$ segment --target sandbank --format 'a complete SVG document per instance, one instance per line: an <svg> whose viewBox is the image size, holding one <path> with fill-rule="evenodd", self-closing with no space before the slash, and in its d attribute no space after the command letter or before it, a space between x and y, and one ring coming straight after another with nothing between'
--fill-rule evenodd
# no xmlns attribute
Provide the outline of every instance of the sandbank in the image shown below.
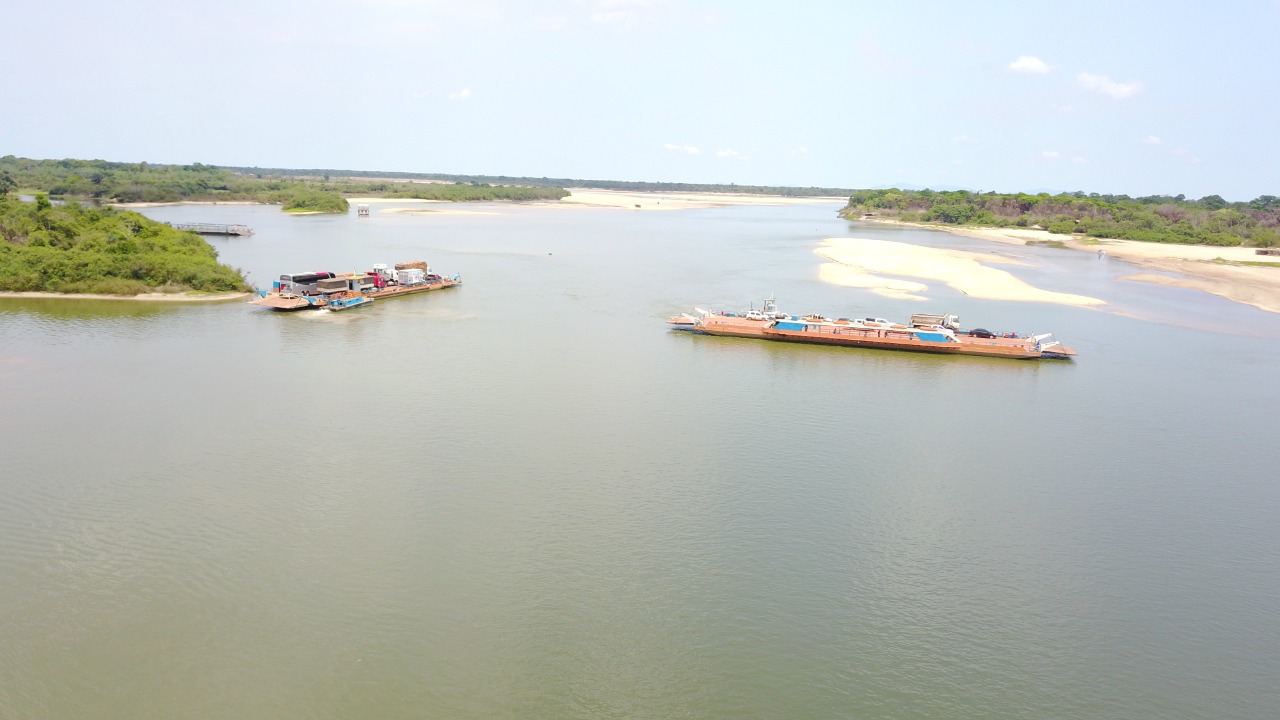
<svg viewBox="0 0 1280 720"><path fill-rule="evenodd" d="M83 300L108 300L166 302L219 302L240 299L255 294L250 292L212 293L144 293L130 296L84 293L28 292L0 292L0 299L11 298L29 298Z"/></svg>
<svg viewBox="0 0 1280 720"><path fill-rule="evenodd" d="M396 203L450 203L454 201L432 199L412 198L369 197L350 197L345 199L347 199L349 204L355 203L364 204Z"/></svg>
<svg viewBox="0 0 1280 720"><path fill-rule="evenodd" d="M797 197L735 193L656 192L636 191L621 191L585 188L567 188L571 195L556 201L536 204L559 207L647 210L672 210L750 205L770 206L847 203L847 197Z"/></svg>
<svg viewBox="0 0 1280 720"><path fill-rule="evenodd" d="M1080 236L1051 233L1043 229L951 226L903 222L887 218L871 217L864 221L920 227L1001 243L1023 245L1030 243L1057 242L1072 250L1102 254L1159 272L1124 275L1120 279L1203 291L1266 311L1280 313L1280 257L1257 255L1253 248L1153 243L1125 240L1085 238ZM1231 263L1253 263L1253 265L1240 265Z"/></svg>
<svg viewBox="0 0 1280 720"><path fill-rule="evenodd" d="M143 202L121 203L108 203L111 207L132 208L142 208L189 205L194 206L231 205L263 205L270 204L256 201L174 201L172 202Z"/></svg>
<svg viewBox="0 0 1280 720"><path fill-rule="evenodd" d="M820 267L820 278L825 282L846 286L864 288L885 296L903 299L926 299L918 294L928 289L925 284L883 276L887 275L940 281L969 296L987 299L1050 303L1079 306L1093 306L1105 304L1102 300L1085 296L1044 290L1032 286L1004 270L987 266L989 264L1026 265L1021 262L1000 256L966 251L934 248L890 241L859 238L827 238L815 252L828 261Z"/></svg>
<svg viewBox="0 0 1280 720"><path fill-rule="evenodd" d="M409 208L389 208L380 210L378 214L408 214L419 215L423 214L442 215L499 215L504 214L498 212L469 210L447 209Z"/></svg>

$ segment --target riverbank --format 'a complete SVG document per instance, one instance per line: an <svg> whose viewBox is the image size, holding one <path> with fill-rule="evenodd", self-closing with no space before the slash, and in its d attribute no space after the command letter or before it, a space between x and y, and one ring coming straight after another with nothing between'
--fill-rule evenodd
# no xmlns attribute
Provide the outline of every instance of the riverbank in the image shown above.
<svg viewBox="0 0 1280 720"><path fill-rule="evenodd" d="M642 210L672 210L750 205L772 206L845 203L848 199L844 197L797 197L735 193L653 192L623 191L583 188L567 188L571 195L551 203L541 203L547 206Z"/></svg>
<svg viewBox="0 0 1280 720"><path fill-rule="evenodd" d="M187 205L192 206L241 205L266 205L272 203L266 203L255 201L174 201L170 202L141 202L119 203L107 203L110 207L125 208L144 208Z"/></svg>
<svg viewBox="0 0 1280 720"><path fill-rule="evenodd" d="M1121 276L1125 280L1203 291L1268 312L1280 313L1280 257L1257 255L1253 248L1169 244L1094 238L1052 233L1042 229L956 226L908 222L872 217L860 221L938 230L964 236L1007 244L1021 245L1053 243L1074 251L1089 252L1123 260L1153 272L1142 272ZM1263 263L1259 265L1245 265L1232 263Z"/></svg>
<svg viewBox="0 0 1280 720"><path fill-rule="evenodd" d="M569 209L642 210L678 210L751 205L756 206L780 206L822 204L839 205L848 201L843 197L799 197L734 193L718 193L621 191L584 188L567 188L571 195L556 201L492 201L529 207ZM347 201L352 204L404 204L408 203L458 205L463 203L455 201L403 198L351 197ZM379 209L377 213L423 214L453 215L458 214L503 214L499 212L407 207Z"/></svg>
<svg viewBox="0 0 1280 720"><path fill-rule="evenodd" d="M19 299L26 298L79 300L107 300L192 303L197 302L222 302L246 298L255 294L251 292L208 293L193 292L185 293L145 293L129 296L88 293L26 292L0 292L0 300L11 298Z"/></svg>

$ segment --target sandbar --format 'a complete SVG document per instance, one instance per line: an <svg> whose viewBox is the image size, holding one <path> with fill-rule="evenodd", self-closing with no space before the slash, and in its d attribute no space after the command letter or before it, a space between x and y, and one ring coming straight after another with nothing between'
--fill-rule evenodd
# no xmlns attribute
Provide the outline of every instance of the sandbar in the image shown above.
<svg viewBox="0 0 1280 720"><path fill-rule="evenodd" d="M142 208L189 205L194 206L237 205L264 205L271 204L255 201L173 201L171 202L140 202L118 203L108 203L109 206L124 208Z"/></svg>
<svg viewBox="0 0 1280 720"><path fill-rule="evenodd" d="M391 203L450 203L454 201L445 200L416 198L374 197L347 197L348 203L368 204Z"/></svg>
<svg viewBox="0 0 1280 720"><path fill-rule="evenodd" d="M968 237L1008 244L1023 245L1030 243L1057 242L1071 250L1095 253L1122 260L1155 272L1124 275L1119 279L1203 291L1268 312L1280 313L1280 256L1257 255L1254 248L1154 243L1113 239L1101 239L1052 233L1042 229L953 226L903 222L887 218L872 217L862 220L939 230Z"/></svg>
<svg viewBox="0 0 1280 720"><path fill-rule="evenodd" d="M406 208L388 208L379 210L379 214L405 214L422 215L426 214L435 215L499 215L504 214L499 212L470 210L448 209Z"/></svg>
<svg viewBox="0 0 1280 720"><path fill-rule="evenodd" d="M556 207L644 210L674 210L748 205L773 206L815 204L846 204L848 197L799 197L738 193L622 191L585 188L567 188L571 195L556 201L537 204Z"/></svg>
<svg viewBox="0 0 1280 720"><path fill-rule="evenodd" d="M33 292L0 292L0 299L13 298L29 298L83 300L110 300L164 302L220 302L244 298L255 294L250 292L208 293L144 293L130 296L87 293L64 293L31 291Z"/></svg>
<svg viewBox="0 0 1280 720"><path fill-rule="evenodd" d="M995 255L958 250L934 248L890 241L861 238L827 238L815 252L828 261L820 267L820 279L831 284L863 288L888 297L924 300L918 293L928 290L925 284L886 276L897 276L940 281L968 296L986 299L1050 303L1079 306L1094 306L1106 304L1101 300L1085 296L1039 289L1001 269L987 266L991 264L1027 265L1023 262Z"/></svg>

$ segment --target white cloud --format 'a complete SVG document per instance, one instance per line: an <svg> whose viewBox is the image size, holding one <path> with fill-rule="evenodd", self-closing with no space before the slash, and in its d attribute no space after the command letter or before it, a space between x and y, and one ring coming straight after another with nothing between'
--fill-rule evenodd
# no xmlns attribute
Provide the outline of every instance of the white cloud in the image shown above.
<svg viewBox="0 0 1280 720"><path fill-rule="evenodd" d="M1055 150L1045 150L1040 153L1040 156L1045 159L1055 160L1060 157L1060 153Z"/></svg>
<svg viewBox="0 0 1280 720"><path fill-rule="evenodd" d="M1069 113L1073 113L1075 109L1073 105L1055 105L1051 108L1058 112L1066 114Z"/></svg>
<svg viewBox="0 0 1280 720"><path fill-rule="evenodd" d="M740 153L735 149L721 149L716 152L716 156L721 157L740 157Z"/></svg>
<svg viewBox="0 0 1280 720"><path fill-rule="evenodd" d="M1183 160L1191 164L1197 164L1200 162L1200 158L1185 148L1178 148L1173 150L1173 154Z"/></svg>
<svg viewBox="0 0 1280 720"><path fill-rule="evenodd" d="M807 154L809 152L806 146L799 146L791 151L790 155L794 156Z"/></svg>
<svg viewBox="0 0 1280 720"><path fill-rule="evenodd" d="M1098 92L1119 100L1129 98L1141 90L1141 84L1136 82L1130 83L1123 83L1115 81L1106 76L1083 73L1079 73L1076 80L1080 86L1086 89Z"/></svg>
<svg viewBox="0 0 1280 720"><path fill-rule="evenodd" d="M953 137L953 141L961 143L977 143L976 139L966 134L959 134L954 136Z"/></svg>
<svg viewBox="0 0 1280 720"><path fill-rule="evenodd" d="M1026 74L1035 74L1042 75L1050 72L1051 67L1037 57L1024 55L1018 58L1007 66L1008 69L1015 72Z"/></svg>
<svg viewBox="0 0 1280 720"><path fill-rule="evenodd" d="M1148 135L1143 141L1144 144L1153 145L1159 145L1163 142L1158 136L1152 135Z"/></svg>
<svg viewBox="0 0 1280 720"><path fill-rule="evenodd" d="M668 143L663 146L668 150L683 152L687 154L695 155L700 153L700 149L696 146L671 144L672 143Z"/></svg>
<svg viewBox="0 0 1280 720"><path fill-rule="evenodd" d="M1071 162L1078 165L1083 165L1088 163L1088 160L1086 158L1079 156L1075 156L1071 158Z"/></svg>
<svg viewBox="0 0 1280 720"><path fill-rule="evenodd" d="M465 88L457 92L451 94L447 97L451 100L468 100L471 96L472 92L469 88Z"/></svg>

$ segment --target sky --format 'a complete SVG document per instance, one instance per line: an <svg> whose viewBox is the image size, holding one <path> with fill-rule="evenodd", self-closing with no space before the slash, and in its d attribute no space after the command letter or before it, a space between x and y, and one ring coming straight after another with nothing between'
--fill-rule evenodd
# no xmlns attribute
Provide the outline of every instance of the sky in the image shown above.
<svg viewBox="0 0 1280 720"><path fill-rule="evenodd" d="M1280 194L1280 80L1280 0L1197 2L766 2L718 0L118 0L108 3L0 0L0 155L116 161L789 186L959 188L982 191L1218 195L1233 201Z"/></svg>

